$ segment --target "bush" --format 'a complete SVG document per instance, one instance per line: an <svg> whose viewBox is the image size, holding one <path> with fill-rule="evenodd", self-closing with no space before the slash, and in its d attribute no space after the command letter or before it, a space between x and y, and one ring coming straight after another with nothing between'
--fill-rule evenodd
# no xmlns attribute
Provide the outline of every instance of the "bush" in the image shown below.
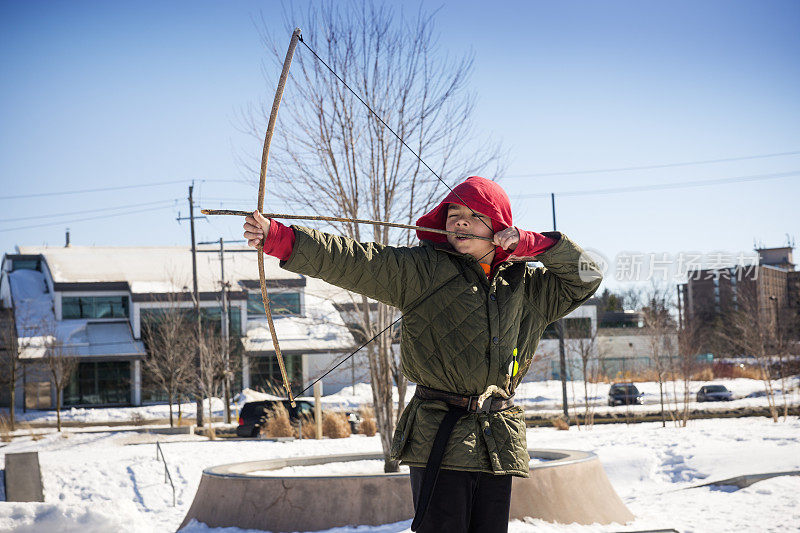
<svg viewBox="0 0 800 533"><path fill-rule="evenodd" d="M302 439L316 439L316 427L315 420L313 416L303 416L302 421Z"/></svg>
<svg viewBox="0 0 800 533"><path fill-rule="evenodd" d="M351 430L350 425L346 416L344 413L328 413L323 416L323 423L322 425L323 435L329 438L345 438L351 436Z"/></svg>
<svg viewBox="0 0 800 533"><path fill-rule="evenodd" d="M295 436L295 431L291 424L288 412L282 404L278 404L268 412L266 421L261 430L262 435L269 437L291 437Z"/></svg>
<svg viewBox="0 0 800 533"><path fill-rule="evenodd" d="M692 380L697 381L703 381L705 382L714 380L714 374L713 370L709 367L705 367L700 371L696 373L692 376Z"/></svg>
<svg viewBox="0 0 800 533"><path fill-rule="evenodd" d="M558 430L569 430L569 424L562 418L555 418L551 420L552 425Z"/></svg>
<svg viewBox="0 0 800 533"><path fill-rule="evenodd" d="M754 366L742 366L744 367L735 366L731 372L731 378L744 378L756 380L762 380L764 376L764 373L761 368Z"/></svg>
<svg viewBox="0 0 800 533"><path fill-rule="evenodd" d="M360 412L361 422L358 427L359 433L370 437L375 435L377 431L373 408L369 407L363 407Z"/></svg>
<svg viewBox="0 0 800 533"><path fill-rule="evenodd" d="M12 438L10 431L10 419L0 413L0 441L5 442L11 442Z"/></svg>

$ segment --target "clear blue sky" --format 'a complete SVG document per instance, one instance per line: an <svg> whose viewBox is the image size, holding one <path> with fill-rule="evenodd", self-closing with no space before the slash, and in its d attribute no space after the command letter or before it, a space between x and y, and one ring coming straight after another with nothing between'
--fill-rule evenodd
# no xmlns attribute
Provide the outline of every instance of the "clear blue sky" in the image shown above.
<svg viewBox="0 0 800 533"><path fill-rule="evenodd" d="M283 37L279 2L35 2L3 0L0 9L0 251L11 252L15 245L63 245L65 228L70 226L74 245L181 245L189 243L188 224L175 222L178 212L186 216L188 180L195 179L201 206L253 208L257 192L236 156L260 153L260 142L240 132L237 115L249 104L271 97L275 88L266 84L260 68L267 56L252 19L262 13L271 30ZM508 176L658 165L800 151L800 3L793 1L724 1L652 2L422 2L426 8L435 10L441 52L457 55L471 49L476 54L472 82L479 99L475 119L481 131L503 141L511 156ZM526 198L522 195L682 182L798 171L793 176L702 187L557 197L558 229L612 260L620 253L750 252L755 238L768 246L785 244L787 233L800 240L800 154L641 170L507 178L500 180L514 201L515 223L528 230L552 230L549 198ZM198 240L240 238L240 220L222 218L198 223ZM179 180L187 181L164 186L82 194L19 198L4 197ZM126 205L157 210L112 217L92 210ZM9 220L71 212L60 217ZM609 287L619 286L608 273Z"/></svg>

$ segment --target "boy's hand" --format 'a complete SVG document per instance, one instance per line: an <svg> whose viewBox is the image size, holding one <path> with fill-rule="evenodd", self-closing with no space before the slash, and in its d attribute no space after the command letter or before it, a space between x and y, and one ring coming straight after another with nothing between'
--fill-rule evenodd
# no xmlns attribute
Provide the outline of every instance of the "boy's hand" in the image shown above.
<svg viewBox="0 0 800 533"><path fill-rule="evenodd" d="M246 217L244 225L244 236L247 241L248 246L258 249L262 248L264 237L269 231L271 221L263 217L261 213L256 210L253 214Z"/></svg>
<svg viewBox="0 0 800 533"><path fill-rule="evenodd" d="M494 244L508 251L512 251L516 248L520 238L520 234L516 227L512 226L494 234L493 241Z"/></svg>

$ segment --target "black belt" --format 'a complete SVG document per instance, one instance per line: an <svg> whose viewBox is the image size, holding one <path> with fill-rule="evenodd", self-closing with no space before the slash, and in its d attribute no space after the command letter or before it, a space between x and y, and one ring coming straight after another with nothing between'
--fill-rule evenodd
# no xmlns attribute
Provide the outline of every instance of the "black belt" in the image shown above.
<svg viewBox="0 0 800 533"><path fill-rule="evenodd" d="M486 413L495 412L509 408L513 405L512 399L506 399L489 397L479 406L478 401L478 396L463 395L432 389L417 384L415 395L418 399L444 401L448 406L448 410L439 426L426 464L411 530L415 531L419 528L428 506L437 480L447 443L457 421L463 416L469 413Z"/></svg>

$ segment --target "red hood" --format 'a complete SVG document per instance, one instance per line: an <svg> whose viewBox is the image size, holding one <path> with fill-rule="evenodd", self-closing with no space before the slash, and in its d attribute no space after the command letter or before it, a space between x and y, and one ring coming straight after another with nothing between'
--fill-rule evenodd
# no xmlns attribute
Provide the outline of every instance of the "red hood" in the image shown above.
<svg viewBox="0 0 800 533"><path fill-rule="evenodd" d="M513 225L509 198L503 189L496 182L477 176L471 176L452 190L438 206L428 213L419 218L415 225L438 229L445 229L446 208L448 203L454 203L465 205L472 210L489 216L493 221L493 231L496 233ZM418 239L438 243L447 243L447 235L439 234L417 230ZM493 263L498 263L507 259L510 254L501 248L497 247Z"/></svg>

